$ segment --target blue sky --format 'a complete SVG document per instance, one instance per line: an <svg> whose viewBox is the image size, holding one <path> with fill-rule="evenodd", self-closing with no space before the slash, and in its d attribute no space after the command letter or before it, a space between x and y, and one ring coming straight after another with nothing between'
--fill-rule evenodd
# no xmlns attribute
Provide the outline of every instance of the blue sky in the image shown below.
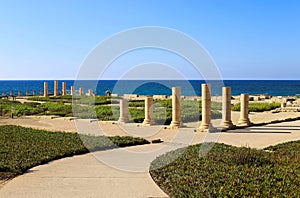
<svg viewBox="0 0 300 198"><path fill-rule="evenodd" d="M29 0L0 0L0 79L75 79L81 64L90 51L102 41L112 35L124 30L141 26L160 26L175 29L185 33L200 43L210 54L216 63L223 79L300 79L300 1L264 0L208 0L204 1L198 0L193 1L157 0L148 1L144 0L132 1L125 0L113 1L88 0L84 1L74 0L39 0L35 1ZM154 61L160 60L162 55L156 53L136 53L140 56L144 55L148 59L155 54ZM180 69L184 69L183 63L169 55L170 61ZM117 67L125 67L130 61L119 61ZM192 71L187 77L193 78Z"/></svg>

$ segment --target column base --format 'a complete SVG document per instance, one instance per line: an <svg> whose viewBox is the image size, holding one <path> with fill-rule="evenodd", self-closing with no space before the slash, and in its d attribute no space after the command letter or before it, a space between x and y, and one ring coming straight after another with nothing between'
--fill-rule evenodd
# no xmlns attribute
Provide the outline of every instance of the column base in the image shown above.
<svg viewBox="0 0 300 198"><path fill-rule="evenodd" d="M241 119L238 121L238 125L243 126L250 126L252 124L249 119Z"/></svg>
<svg viewBox="0 0 300 198"><path fill-rule="evenodd" d="M222 126L224 129L235 129L236 127L237 126L233 124L232 121L223 121Z"/></svg>
<svg viewBox="0 0 300 198"><path fill-rule="evenodd" d="M182 125L183 127L182 122L174 121L172 121L170 125L170 127L171 129L178 128L182 127Z"/></svg>
<svg viewBox="0 0 300 198"><path fill-rule="evenodd" d="M121 116L118 120L118 123L128 123L129 121L129 119L122 117Z"/></svg>
<svg viewBox="0 0 300 198"><path fill-rule="evenodd" d="M212 126L214 125L211 124L201 124L197 131L200 132L216 132L219 130L216 128Z"/></svg>
<svg viewBox="0 0 300 198"><path fill-rule="evenodd" d="M154 122L152 120L148 119L144 119L143 123L141 124L144 126L150 126L154 124Z"/></svg>

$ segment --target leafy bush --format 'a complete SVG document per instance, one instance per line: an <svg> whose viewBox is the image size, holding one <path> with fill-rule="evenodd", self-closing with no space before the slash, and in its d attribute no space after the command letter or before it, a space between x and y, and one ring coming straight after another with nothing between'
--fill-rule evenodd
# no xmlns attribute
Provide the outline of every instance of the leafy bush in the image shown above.
<svg viewBox="0 0 300 198"><path fill-rule="evenodd" d="M45 102L47 103L43 103L39 106L39 110L40 109L44 111L46 115L56 115L65 116L72 113L72 106L70 105L65 105L64 103L60 102Z"/></svg>
<svg viewBox="0 0 300 198"><path fill-rule="evenodd" d="M217 110L222 110L222 102L216 102L212 101L211 105L211 109L216 111Z"/></svg>
<svg viewBox="0 0 300 198"><path fill-rule="evenodd" d="M129 108L129 112L131 120L137 123L142 123L144 119L145 115L145 111L144 108Z"/></svg>
<svg viewBox="0 0 300 198"><path fill-rule="evenodd" d="M119 108L119 106L100 106L100 105L95 107L96 111L97 117L99 120L110 121L114 121L118 119L120 115Z"/></svg>
<svg viewBox="0 0 300 198"><path fill-rule="evenodd" d="M32 105L20 104L13 107L15 107L14 115L18 116L27 115L32 115L40 113L39 109L36 108L31 106Z"/></svg>
<svg viewBox="0 0 300 198"><path fill-rule="evenodd" d="M255 102L250 102L249 105L249 111L252 112L258 112L269 111L280 107L282 105L279 103L274 103L276 102L271 103ZM232 108L231 107L232 111L240 111L240 103L235 104Z"/></svg>
<svg viewBox="0 0 300 198"><path fill-rule="evenodd" d="M103 96L74 96L74 100L75 104L79 104L94 105L100 105L111 104L111 97Z"/></svg>
<svg viewBox="0 0 300 198"><path fill-rule="evenodd" d="M31 167L64 157L88 152L88 150L100 150L114 148L117 146L122 147L150 143L146 140L141 138L123 137L116 136L116 137L93 136L79 135L74 133L50 132L43 130L39 130L17 126L12 126L8 125L6 126L0 126L0 179L4 179L10 177L20 174L24 172Z"/></svg>
<svg viewBox="0 0 300 198"><path fill-rule="evenodd" d="M32 107L37 107L41 104L38 102L24 102L24 104L29 106Z"/></svg>
<svg viewBox="0 0 300 198"><path fill-rule="evenodd" d="M140 101L130 101L129 103L129 107L145 107L145 101L144 100L142 101L138 100Z"/></svg>
<svg viewBox="0 0 300 198"><path fill-rule="evenodd" d="M30 115L39 114L40 112L40 110L36 108L37 103L25 103L23 104L17 101L1 100L0 101L0 111L2 111L2 115L10 115L12 110L12 105L14 108L14 114L15 116Z"/></svg>
<svg viewBox="0 0 300 198"><path fill-rule="evenodd" d="M169 152L155 159L151 164L150 173L155 182L171 197L297 197L300 193L299 184L300 186L300 171L299 167L300 145L300 141L297 141L266 148L266 149L272 152L247 148L239 148L218 143L214 145L211 151L204 157L199 157L199 151L204 144L201 144L187 147L186 150L180 149ZM161 167L159 166L165 162L170 162L167 166ZM176 160L172 161L173 156L179 156Z"/></svg>

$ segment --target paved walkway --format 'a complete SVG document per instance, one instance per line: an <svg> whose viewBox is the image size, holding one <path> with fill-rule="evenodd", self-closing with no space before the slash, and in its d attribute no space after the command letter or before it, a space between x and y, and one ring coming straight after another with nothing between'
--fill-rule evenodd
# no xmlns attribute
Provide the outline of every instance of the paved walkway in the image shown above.
<svg viewBox="0 0 300 198"><path fill-rule="evenodd" d="M67 158L51 162L45 165L38 166L31 169L25 174L14 179L4 186L4 188L0 190L0 197L73 197L167 197L165 193L154 183L148 173L135 173L118 170L106 165L102 163L93 156L90 152L89 154Z"/></svg>
<svg viewBox="0 0 300 198"><path fill-rule="evenodd" d="M271 145L293 140L300 140L300 121L294 121L257 127L253 127L220 133L196 133L190 128L181 129L175 137L172 130L166 130L161 134L161 138L166 141L162 144L152 144L105 151L101 151L54 161L47 164L35 167L31 169L25 174L14 179L4 186L0 191L0 197L168 197L165 193L155 185L148 172L149 164L154 158L160 154L186 145L186 143L192 139L192 143L201 143L204 139L207 141L212 140L238 146L247 146L261 148Z"/></svg>

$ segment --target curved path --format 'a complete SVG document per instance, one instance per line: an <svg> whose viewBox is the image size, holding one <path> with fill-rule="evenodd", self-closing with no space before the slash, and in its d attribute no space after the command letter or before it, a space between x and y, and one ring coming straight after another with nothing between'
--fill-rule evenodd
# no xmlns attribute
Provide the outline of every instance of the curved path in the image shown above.
<svg viewBox="0 0 300 198"><path fill-rule="evenodd" d="M138 173L119 170L106 165L96 159L94 155L101 153L99 152L92 153L66 158L54 161L47 164L38 166L31 169L26 173L12 180L0 190L0 197L74 197L168 197L160 188L156 186L148 172L142 172ZM113 151L100 151L108 154Z"/></svg>

